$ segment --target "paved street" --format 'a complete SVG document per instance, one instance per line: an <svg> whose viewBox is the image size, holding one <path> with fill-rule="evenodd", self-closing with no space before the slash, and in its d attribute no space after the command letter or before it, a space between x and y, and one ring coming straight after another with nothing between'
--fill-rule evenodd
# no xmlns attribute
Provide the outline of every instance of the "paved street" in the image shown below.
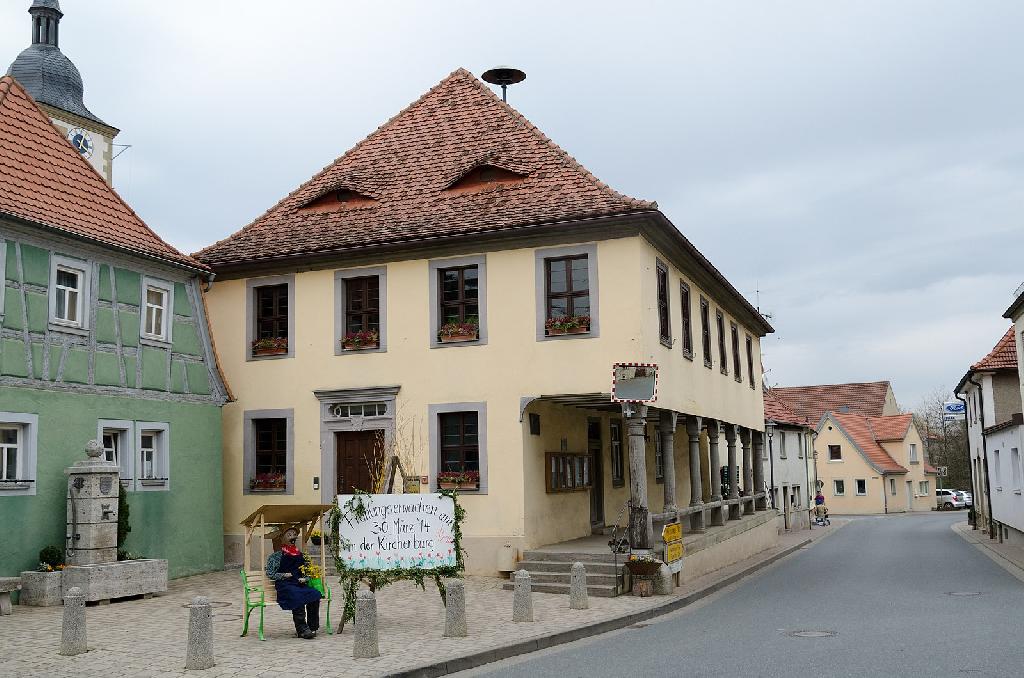
<svg viewBox="0 0 1024 678"><path fill-rule="evenodd" d="M709 677L814 675L819 676L1020 676L1024 668L1024 633L1019 622L1024 603L1024 585L956 534L950 525L965 518L964 512L856 518L829 537L704 602L639 627L622 630L548 651L483 667L465 675L522 676L658 676L679 675ZM834 631L835 637L793 637L799 631ZM950 596L952 592L980 592L974 596Z"/></svg>

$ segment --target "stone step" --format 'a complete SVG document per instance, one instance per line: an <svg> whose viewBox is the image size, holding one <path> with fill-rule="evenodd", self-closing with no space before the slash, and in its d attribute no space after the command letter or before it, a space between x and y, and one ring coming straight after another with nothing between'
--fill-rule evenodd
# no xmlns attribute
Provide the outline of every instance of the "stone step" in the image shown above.
<svg viewBox="0 0 1024 678"><path fill-rule="evenodd" d="M559 572L536 572L530 571L531 579L534 584L545 583L569 584L570 580L571 574L567 572L563 573ZM614 574L596 575L588 572L587 577L587 582L588 586L594 585L609 586L614 586L621 578Z"/></svg>
<svg viewBox="0 0 1024 678"><path fill-rule="evenodd" d="M523 561L547 561L562 562L605 563L615 563L615 555L610 552L606 553L558 551L527 550L523 554ZM626 556L623 554L619 554L619 562L621 563Z"/></svg>
<svg viewBox="0 0 1024 678"><path fill-rule="evenodd" d="M574 562L544 561L524 561L517 562L516 569L524 569L531 573L548 572L569 573ZM621 559L617 565L613 563L601 563L585 562L584 566L588 575L611 575L621 570L625 559Z"/></svg>
<svg viewBox="0 0 1024 678"><path fill-rule="evenodd" d="M531 587L533 592L543 593L562 594L567 595L569 592L569 584L545 583L540 583L534 582ZM600 597L617 597L621 592L618 587L607 585L588 585L587 588L589 596ZM510 591L514 590L514 583L509 582L503 585L503 589Z"/></svg>

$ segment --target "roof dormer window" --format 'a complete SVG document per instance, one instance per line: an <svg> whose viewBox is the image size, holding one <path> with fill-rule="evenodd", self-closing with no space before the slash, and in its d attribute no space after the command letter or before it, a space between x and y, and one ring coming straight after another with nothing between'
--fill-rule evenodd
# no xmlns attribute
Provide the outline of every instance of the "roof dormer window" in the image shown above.
<svg viewBox="0 0 1024 678"><path fill-rule="evenodd" d="M309 209L319 211L333 211L371 206L377 203L376 199L354 190L342 187L336 187L310 200L303 205L301 209Z"/></svg>
<svg viewBox="0 0 1024 678"><path fill-rule="evenodd" d="M526 179L526 175L488 164L476 166L463 174L447 187L446 191L465 192L479 190L493 186L518 184Z"/></svg>

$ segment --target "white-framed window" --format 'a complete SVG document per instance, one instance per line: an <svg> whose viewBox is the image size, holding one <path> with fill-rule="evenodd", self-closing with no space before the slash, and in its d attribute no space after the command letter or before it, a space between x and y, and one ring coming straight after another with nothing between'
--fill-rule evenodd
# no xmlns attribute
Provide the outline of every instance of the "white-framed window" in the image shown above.
<svg viewBox="0 0 1024 678"><path fill-rule="evenodd" d="M1021 487L1021 452L1016 448L1010 448L1010 459L1011 469L1014 474L1011 484L1014 484L1014 490L1020 491Z"/></svg>
<svg viewBox="0 0 1024 678"><path fill-rule="evenodd" d="M14 483L21 479L20 469L23 444L21 440L22 436L22 427L18 425L1 425L0 430L0 482Z"/></svg>
<svg viewBox="0 0 1024 678"><path fill-rule="evenodd" d="M0 412L0 497L12 495L35 495L36 457L36 448L38 432L38 416L34 414L5 412Z"/></svg>
<svg viewBox="0 0 1024 678"><path fill-rule="evenodd" d="M135 464L134 445L134 422L126 420L99 420L97 426L97 437L104 451L104 460L118 465L120 480L123 486L129 490L135 490L134 468Z"/></svg>
<svg viewBox="0 0 1024 678"><path fill-rule="evenodd" d="M780 431L779 438L779 459L787 459L786 440L787 436L785 431Z"/></svg>
<svg viewBox="0 0 1024 678"><path fill-rule="evenodd" d="M923 481L919 481L919 494L923 496L929 495L929 481L925 480L921 480Z"/></svg>
<svg viewBox="0 0 1024 678"><path fill-rule="evenodd" d="M88 329L89 290L89 264L85 261L59 255L52 255L50 266L49 307L49 321L58 329Z"/></svg>
<svg viewBox="0 0 1024 678"><path fill-rule="evenodd" d="M918 463L918 457L917 448L916 444L912 443L909 446L909 463Z"/></svg>
<svg viewBox="0 0 1024 678"><path fill-rule="evenodd" d="M142 320L140 324L140 335L142 339L163 342L171 342L171 330L173 323L173 284L146 277L143 281L142 300L141 298Z"/></svg>
<svg viewBox="0 0 1024 678"><path fill-rule="evenodd" d="M136 480L136 489L141 491L164 490L169 489L170 476L169 451L169 427L167 423L144 422L136 422L135 426L136 464L135 472Z"/></svg>
<svg viewBox="0 0 1024 678"><path fill-rule="evenodd" d="M845 480L833 479L833 492L834 496L845 496Z"/></svg>
<svg viewBox="0 0 1024 678"><path fill-rule="evenodd" d="M995 482L997 491L1001 491L1003 489L998 485L1001 485L1000 451L997 449L993 451L991 466L991 470L992 478Z"/></svg>
<svg viewBox="0 0 1024 678"><path fill-rule="evenodd" d="M828 445L828 461L842 461L842 451L840 445Z"/></svg>
<svg viewBox="0 0 1024 678"><path fill-rule="evenodd" d="M892 496L896 496L897 492L896 487L896 482L894 478L890 478L889 480L890 488L890 493Z"/></svg>
<svg viewBox="0 0 1024 678"><path fill-rule="evenodd" d="M855 479L856 489L856 496L865 496L867 493L866 479Z"/></svg>

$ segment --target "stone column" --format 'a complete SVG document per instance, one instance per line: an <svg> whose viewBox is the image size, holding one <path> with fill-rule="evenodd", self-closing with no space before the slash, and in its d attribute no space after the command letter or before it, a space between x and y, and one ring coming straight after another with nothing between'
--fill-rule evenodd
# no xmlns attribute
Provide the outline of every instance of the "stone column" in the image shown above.
<svg viewBox="0 0 1024 678"><path fill-rule="evenodd" d="M61 642L59 654L63 656L72 656L87 652L87 640L85 606L85 597L80 588L73 587L64 595L64 601Z"/></svg>
<svg viewBox="0 0 1024 678"><path fill-rule="evenodd" d="M358 659L380 657L377 624L377 608L374 592L367 590L361 590L356 593L355 636L353 643L353 658Z"/></svg>
<svg viewBox="0 0 1024 678"><path fill-rule="evenodd" d="M525 570L518 570L514 576L513 622L534 622L534 615L532 601L532 584L529 572Z"/></svg>
<svg viewBox="0 0 1024 678"><path fill-rule="evenodd" d="M673 512L677 510L676 495L676 475L674 461L674 436L677 423L677 413L672 411L662 411L660 417L660 425L659 432L663 459L664 473L663 489L664 493L664 505L663 512Z"/></svg>
<svg viewBox="0 0 1024 678"><path fill-rule="evenodd" d="M688 416L686 422L689 446L689 463L691 487L691 499L689 505L693 507L703 507L700 455L700 433L702 425L702 418L698 416ZM700 533L705 531L703 510L700 510L690 515L690 531Z"/></svg>
<svg viewBox="0 0 1024 678"><path fill-rule="evenodd" d="M446 613L443 637L466 637L468 633L466 613L464 582L460 579L449 578L444 580L446 594L445 603Z"/></svg>
<svg viewBox="0 0 1024 678"><path fill-rule="evenodd" d="M729 494L728 499L733 500L739 498L739 485L736 472L737 466L737 451L736 447L738 431L738 426L731 424L726 424L724 427L727 444L727 458L729 485ZM735 520L740 519L742 512L741 506L738 504L729 504L728 515L728 520Z"/></svg>
<svg viewBox="0 0 1024 678"><path fill-rule="evenodd" d="M196 596L189 607L189 618L185 668L191 670L206 670L216 665L213 650L213 626L211 606L208 598L203 596Z"/></svg>
<svg viewBox="0 0 1024 678"><path fill-rule="evenodd" d="M763 491L765 486L764 479L763 451L764 443L764 434L759 431L752 431L753 461L753 487L755 493ZM763 497L754 502L756 510L767 510L768 503L767 498Z"/></svg>
<svg viewBox="0 0 1024 678"><path fill-rule="evenodd" d="M740 429L740 438L742 449L743 469L742 467L743 487L742 497L752 497L754 485L752 470L751 431L745 427ZM753 503L748 501L743 503L743 515L750 515L754 513L754 508Z"/></svg>
<svg viewBox="0 0 1024 678"><path fill-rule="evenodd" d="M623 404L623 415L627 419L631 500L628 530L630 544L633 549L651 549L653 542L653 525L650 515L648 502L646 460L646 444L645 435L647 406L634 403Z"/></svg>
<svg viewBox="0 0 1024 678"><path fill-rule="evenodd" d="M70 565L90 565L117 561L117 540L119 477L118 465L103 460L103 448L97 440L91 440L86 447L87 459L79 461L64 471L68 478L67 493L66 562Z"/></svg>
<svg viewBox="0 0 1024 678"><path fill-rule="evenodd" d="M709 443L709 467L711 495L710 502L718 502L722 500L721 490L720 473L721 468L719 450L721 426L718 420L708 419L707 424L707 432ZM710 526L724 526L724 512L722 506L710 509Z"/></svg>
<svg viewBox="0 0 1024 678"><path fill-rule="evenodd" d="M579 610L588 609L589 605L587 583L587 577L585 566L580 562L576 562L571 566L570 575L570 589L569 593L570 603L570 609Z"/></svg>

